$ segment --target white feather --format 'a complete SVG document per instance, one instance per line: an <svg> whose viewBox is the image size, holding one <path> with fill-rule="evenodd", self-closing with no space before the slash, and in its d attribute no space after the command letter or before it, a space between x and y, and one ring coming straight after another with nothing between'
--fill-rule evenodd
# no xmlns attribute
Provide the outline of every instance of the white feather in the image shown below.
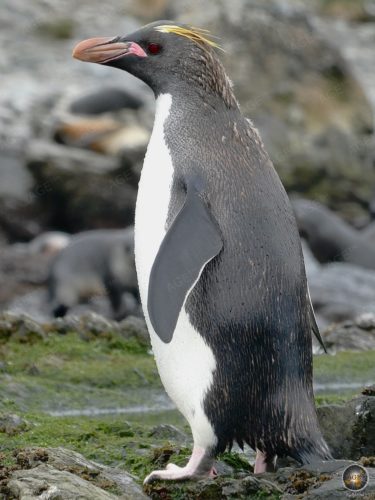
<svg viewBox="0 0 375 500"><path fill-rule="evenodd" d="M151 339L153 350L161 379L168 394L188 421L192 429L195 444L204 448L215 445L216 437L212 427L203 410L203 399L211 385L216 364L213 352L191 323L184 306L181 310L171 342L167 344L162 341L152 328L147 310L147 301L150 272L161 243L166 233L165 227L168 213L173 175L173 167L171 155L164 136L164 124L169 115L173 99L169 93L158 96L156 104L156 112L153 130L148 147L139 184L135 221L135 253L138 279L142 304Z"/></svg>

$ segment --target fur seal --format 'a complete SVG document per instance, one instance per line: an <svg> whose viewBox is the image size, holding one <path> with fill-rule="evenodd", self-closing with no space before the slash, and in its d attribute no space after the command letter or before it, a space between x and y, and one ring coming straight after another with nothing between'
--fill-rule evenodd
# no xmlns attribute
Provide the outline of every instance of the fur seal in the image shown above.
<svg viewBox="0 0 375 500"><path fill-rule="evenodd" d="M321 204L313 201L301 199L297 199L293 201L293 205L301 237L307 241L311 249L318 261L322 263L331 262L346 262L369 269L375 269L375 247L363 232L359 231L352 227L333 212Z"/></svg>
<svg viewBox="0 0 375 500"><path fill-rule="evenodd" d="M129 292L138 299L138 292L134 258L134 232L132 227L122 230L93 230L80 233L72 237L69 245L58 254L51 265L48 281L49 303L54 316L59 317L64 316L70 308L93 295L107 293L115 316L118 320L123 317L122 302L122 293Z"/></svg>

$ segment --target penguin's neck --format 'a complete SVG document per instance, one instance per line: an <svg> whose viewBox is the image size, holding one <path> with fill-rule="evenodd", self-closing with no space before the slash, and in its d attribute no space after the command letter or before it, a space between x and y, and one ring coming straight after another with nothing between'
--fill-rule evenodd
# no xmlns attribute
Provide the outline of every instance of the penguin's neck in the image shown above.
<svg viewBox="0 0 375 500"><path fill-rule="evenodd" d="M200 120L209 122L217 119L217 116L226 117L230 120L238 120L242 114L236 100L230 107L220 95L209 92L205 92L195 86L189 86L181 85L179 86L170 88L165 92L156 95L156 110L155 121L161 115L165 116L164 108L166 99L165 96L169 96L172 105L170 110L172 115L168 121L169 127L178 128L187 124L198 123Z"/></svg>

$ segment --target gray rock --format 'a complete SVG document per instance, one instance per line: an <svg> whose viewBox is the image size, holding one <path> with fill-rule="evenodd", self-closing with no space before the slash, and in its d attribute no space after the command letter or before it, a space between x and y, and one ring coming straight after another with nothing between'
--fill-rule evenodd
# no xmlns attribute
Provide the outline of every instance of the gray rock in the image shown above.
<svg viewBox="0 0 375 500"><path fill-rule="evenodd" d="M90 500L94 498L97 500L112 500L119 497L109 493L89 482L67 471L60 471L47 464L43 464L29 470L20 470L13 473L7 485L7 490L8 498L15 498L27 500L52 500L75 499Z"/></svg>
<svg viewBox="0 0 375 500"><path fill-rule="evenodd" d="M18 251L12 244L1 249L0 256L0 280L3 285L0 289L0 310L9 304L14 299L37 289L45 284L48 276L48 268L51 262L53 254L33 254L26 257L24 253Z"/></svg>
<svg viewBox="0 0 375 500"><path fill-rule="evenodd" d="M321 268L321 264L319 263L314 255L311 250L308 244L304 238L302 238L301 241L304 259L306 271L308 275L319 272Z"/></svg>
<svg viewBox="0 0 375 500"><path fill-rule="evenodd" d="M34 178L33 193L39 204L48 215L48 223L53 226L58 221L59 225L70 232L75 232L85 229L102 227L109 223L111 227L125 227L133 222L136 193L136 189L128 184L129 174L119 171L120 164L118 159L77 148L70 148L46 142L34 142L27 152L27 164Z"/></svg>
<svg viewBox="0 0 375 500"><path fill-rule="evenodd" d="M150 432L150 436L160 439L171 440L178 443L183 443L188 442L189 439L187 435L179 429L173 425L167 424L160 424L152 428Z"/></svg>
<svg viewBox="0 0 375 500"><path fill-rule="evenodd" d="M375 222L373 222L367 226L362 230L362 234L371 244L375 246ZM375 216L375 199L374 202L374 214Z"/></svg>
<svg viewBox="0 0 375 500"><path fill-rule="evenodd" d="M91 498L101 500L119 498L126 500L142 500L146 498L141 489L130 474L123 470L103 465L87 459L77 452L60 447L58 448L27 448L16 452L16 459L19 470L11 473L6 486L7 493L15 495L15 498L30 499L38 498L51 499L74 499L79 498L91 500ZM117 493L115 495L104 490L109 488Z"/></svg>
<svg viewBox="0 0 375 500"><path fill-rule="evenodd" d="M23 158L21 154L14 151L6 151L2 150L0 157L0 197L1 199L4 195L9 196L17 200L22 200L27 197L32 186L32 177L25 167Z"/></svg>
<svg viewBox="0 0 375 500"><path fill-rule="evenodd" d="M3 149L0 141L0 230L7 234L10 239L29 239L37 234L43 222L43 216L36 205L31 195L31 189L33 184L33 180L25 165L24 155L19 150Z"/></svg>
<svg viewBox="0 0 375 500"><path fill-rule="evenodd" d="M295 468L288 467L279 469L276 473L266 473L257 475L237 473L229 477L219 477L213 481L202 481L185 483L184 487L172 482L162 484L162 494L172 497L182 493L185 498L219 498L224 500L228 499L267 498L279 498L283 500L304 499L329 499L334 498L341 499L346 498L349 491L345 489L342 479L342 475L345 468L354 462L344 460L336 460ZM364 493L368 495L363 498L371 499L375 491L375 469L366 468L369 478L369 483ZM146 492L152 497L159 498L161 486L156 483L146 487Z"/></svg>
<svg viewBox="0 0 375 500"><path fill-rule="evenodd" d="M25 315L19 315L11 313L2 313L0 316L0 335L3 342L6 341L11 337L21 343L32 343L38 341L44 341L46 338L46 334L42 326L37 322Z"/></svg>
<svg viewBox="0 0 375 500"><path fill-rule="evenodd" d="M287 480L285 491L281 498L283 500L290 500L298 498L303 498L308 500L325 499L341 499L345 498L350 494L343 484L342 477L343 473L346 467L353 464L353 462L344 460L335 460L337 461L323 462L318 464L308 465L293 471L287 469L281 470L278 474L280 480ZM375 477L375 470L370 468L366 468L369 478L369 483L366 489L362 494L371 495L363 497L371 499L375 488L373 481Z"/></svg>
<svg viewBox="0 0 375 500"><path fill-rule="evenodd" d="M68 315L63 318L57 318L51 322L51 328L57 332L63 334L73 331L77 331L82 338L89 340L98 336L107 336L119 331L118 323L102 316L92 311L86 311L80 315Z"/></svg>
<svg viewBox="0 0 375 500"><path fill-rule="evenodd" d="M106 466L87 459L82 455L73 451L61 447L57 448L47 448L48 458L48 463L59 470L63 470L67 469L77 471L75 472L86 471L96 474L96 481L106 480L115 484L118 488L122 498L132 500L133 498L137 500L146 498L141 489L137 484L132 476L124 470Z"/></svg>
<svg viewBox="0 0 375 500"><path fill-rule="evenodd" d="M140 345L145 347L149 346L150 341L148 331L144 319L132 316L129 316L120 322L108 319L92 311L87 311L80 315L68 315L63 318L58 318L44 326L49 331L54 331L63 334L73 331L77 331L84 339L89 340L98 336L106 337L110 338L112 334L119 335L125 339L135 339Z"/></svg>
<svg viewBox="0 0 375 500"><path fill-rule="evenodd" d="M196 498L219 499L225 500L230 499L266 498L275 496L279 497L283 490L275 481L275 476L271 474L265 474L264 477L251 475L241 474L241 477L219 477L214 480L192 481L185 483L182 488L178 483L166 482L161 486L157 483L153 483L145 487L146 493L152 498L158 498L162 487L162 494L168 498L178 497L182 493L184 498L192 499Z"/></svg>
<svg viewBox="0 0 375 500"><path fill-rule="evenodd" d="M375 314L369 313L358 317L353 321L346 321L337 325L338 324L333 324L324 331L322 335L324 342L330 352L348 351L346 350L355 351L375 350Z"/></svg>
<svg viewBox="0 0 375 500"><path fill-rule="evenodd" d="M360 315L371 312L375 314L375 272L370 270L363 269L346 263L332 263L317 268L307 267L307 276L310 293L315 312L320 316L324 318L327 324L347 320L353 320Z"/></svg>
<svg viewBox="0 0 375 500"><path fill-rule="evenodd" d="M362 395L342 405L324 405L317 408L319 422L324 436L331 450L333 456L337 459L343 459L358 460L363 456L371 457L375 455L375 397Z"/></svg>
<svg viewBox="0 0 375 500"><path fill-rule="evenodd" d="M0 432L5 433L9 435L13 435L18 434L30 428L30 424L25 420L18 415L10 413L0 413Z"/></svg>
<svg viewBox="0 0 375 500"><path fill-rule="evenodd" d="M27 149L26 154L26 159L28 163L28 167L32 174L35 176L40 164L48 164L55 174L62 172L67 172L73 174L78 170L81 174L103 174L114 171L119 166L115 159L95 154L91 152L73 148L66 148L60 145L45 141L39 140L34 140ZM46 186L36 186L40 189L33 189L36 196L42 195L43 190L46 192L53 189L53 184Z"/></svg>
<svg viewBox="0 0 375 500"><path fill-rule="evenodd" d="M121 335L127 338L135 338L145 345L149 345L150 340L148 330L144 319L137 317L133 316L129 316L120 322L119 325Z"/></svg>

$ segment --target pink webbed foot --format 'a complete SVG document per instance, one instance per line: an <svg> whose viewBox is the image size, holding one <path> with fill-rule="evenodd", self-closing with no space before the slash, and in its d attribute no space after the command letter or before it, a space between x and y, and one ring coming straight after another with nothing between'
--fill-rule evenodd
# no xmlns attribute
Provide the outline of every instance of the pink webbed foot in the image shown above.
<svg viewBox="0 0 375 500"><path fill-rule="evenodd" d="M254 473L257 474L267 472L274 472L276 469L276 455L271 457L257 449L256 458L254 468Z"/></svg>
<svg viewBox="0 0 375 500"><path fill-rule="evenodd" d="M202 448L194 448L188 464L184 467L180 467L172 463L168 464L165 470L156 470L152 472L144 479L144 485L158 480L172 480L179 481L193 479L215 478L218 474L213 466L213 457Z"/></svg>

